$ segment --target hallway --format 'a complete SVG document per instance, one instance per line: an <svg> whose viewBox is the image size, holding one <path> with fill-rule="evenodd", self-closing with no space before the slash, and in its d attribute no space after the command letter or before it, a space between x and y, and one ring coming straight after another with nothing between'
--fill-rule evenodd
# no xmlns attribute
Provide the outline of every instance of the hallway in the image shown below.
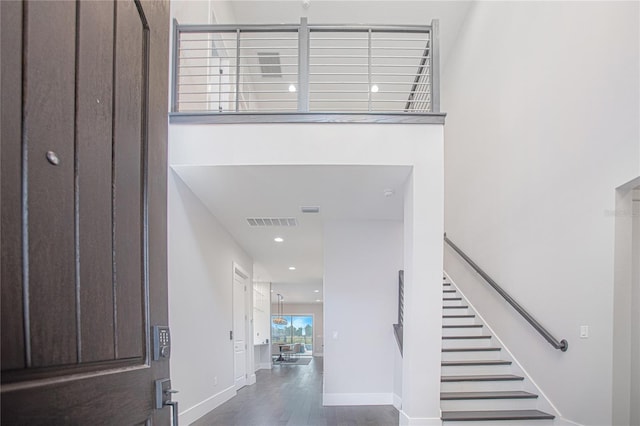
<svg viewBox="0 0 640 426"><path fill-rule="evenodd" d="M275 366L270 370L258 370L257 375L257 384L250 386L246 386L240 390L236 396L197 421L192 425L203 426L251 426L255 425L268 426L335 426L339 425L352 426L387 426L398 425L399 413L393 406L322 406L322 382L323 358L315 356L309 365L285 366Z"/></svg>

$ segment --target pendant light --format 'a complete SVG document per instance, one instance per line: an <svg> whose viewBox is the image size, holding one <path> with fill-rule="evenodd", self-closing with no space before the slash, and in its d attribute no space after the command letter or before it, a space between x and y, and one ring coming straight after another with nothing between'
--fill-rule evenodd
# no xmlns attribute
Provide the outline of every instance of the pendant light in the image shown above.
<svg viewBox="0 0 640 426"><path fill-rule="evenodd" d="M277 314L276 318L273 319L272 322L277 325L286 325L288 324L287 320L283 317L283 299L284 299L282 295L278 293L277 296L278 299L277 304Z"/></svg>

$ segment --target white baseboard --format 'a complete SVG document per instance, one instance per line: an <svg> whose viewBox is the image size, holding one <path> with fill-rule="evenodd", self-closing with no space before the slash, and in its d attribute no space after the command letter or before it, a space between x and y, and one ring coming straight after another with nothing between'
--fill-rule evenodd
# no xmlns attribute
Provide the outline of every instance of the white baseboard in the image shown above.
<svg viewBox="0 0 640 426"><path fill-rule="evenodd" d="M400 414L399 425L402 426L442 426L443 422L442 422L441 418L413 418L408 416L404 411L400 410Z"/></svg>
<svg viewBox="0 0 640 426"><path fill-rule="evenodd" d="M256 383L256 375L255 373L251 375L250 375L248 379L247 385L252 385Z"/></svg>
<svg viewBox="0 0 640 426"><path fill-rule="evenodd" d="M323 357L323 352L313 352L312 356L317 357Z"/></svg>
<svg viewBox="0 0 640 426"><path fill-rule="evenodd" d="M222 391L183 411L179 413L179 420L181 424L189 424L202 417L236 395L236 392L233 385Z"/></svg>
<svg viewBox="0 0 640 426"><path fill-rule="evenodd" d="M402 400L400 396L394 393L392 396L393 396L393 405L396 409L400 411L402 407Z"/></svg>
<svg viewBox="0 0 640 426"><path fill-rule="evenodd" d="M323 406L337 406L360 405L393 405L393 393L323 393Z"/></svg>
<svg viewBox="0 0 640 426"><path fill-rule="evenodd" d="M258 370L263 369L271 369L272 367L272 366L271 362L266 362L264 363L260 363L258 366Z"/></svg>

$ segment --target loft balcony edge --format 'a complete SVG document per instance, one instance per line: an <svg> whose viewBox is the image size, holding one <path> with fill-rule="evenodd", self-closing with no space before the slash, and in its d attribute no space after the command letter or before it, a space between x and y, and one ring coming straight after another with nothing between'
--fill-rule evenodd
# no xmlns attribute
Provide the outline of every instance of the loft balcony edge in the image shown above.
<svg viewBox="0 0 640 426"><path fill-rule="evenodd" d="M322 123L345 124L357 123L386 124L431 124L444 125L446 113L343 113L333 112L301 113L297 112L285 113L275 113L271 112L259 113L237 113L201 112L173 112L169 114L170 124L257 124L280 123Z"/></svg>

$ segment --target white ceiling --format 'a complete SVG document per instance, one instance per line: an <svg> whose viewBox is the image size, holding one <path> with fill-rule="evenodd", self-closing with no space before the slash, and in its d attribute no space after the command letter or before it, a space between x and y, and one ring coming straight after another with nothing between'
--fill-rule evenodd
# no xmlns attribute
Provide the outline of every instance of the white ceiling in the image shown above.
<svg viewBox="0 0 640 426"><path fill-rule="evenodd" d="M407 166L173 166L175 171L235 239L252 257L268 275L265 280L272 282L274 290L283 294L287 303L315 303L316 299L322 300L323 256L323 225L326 221L341 220L403 220L403 192L404 184L412 169ZM299 224L295 227L250 227L245 219L249 217L295 217ZM320 214L302 214L300 206L320 206ZM276 235L285 239L282 243L273 242ZM385 190L394 190L394 196L385 196ZM288 266L296 266L296 271L290 271Z"/></svg>

